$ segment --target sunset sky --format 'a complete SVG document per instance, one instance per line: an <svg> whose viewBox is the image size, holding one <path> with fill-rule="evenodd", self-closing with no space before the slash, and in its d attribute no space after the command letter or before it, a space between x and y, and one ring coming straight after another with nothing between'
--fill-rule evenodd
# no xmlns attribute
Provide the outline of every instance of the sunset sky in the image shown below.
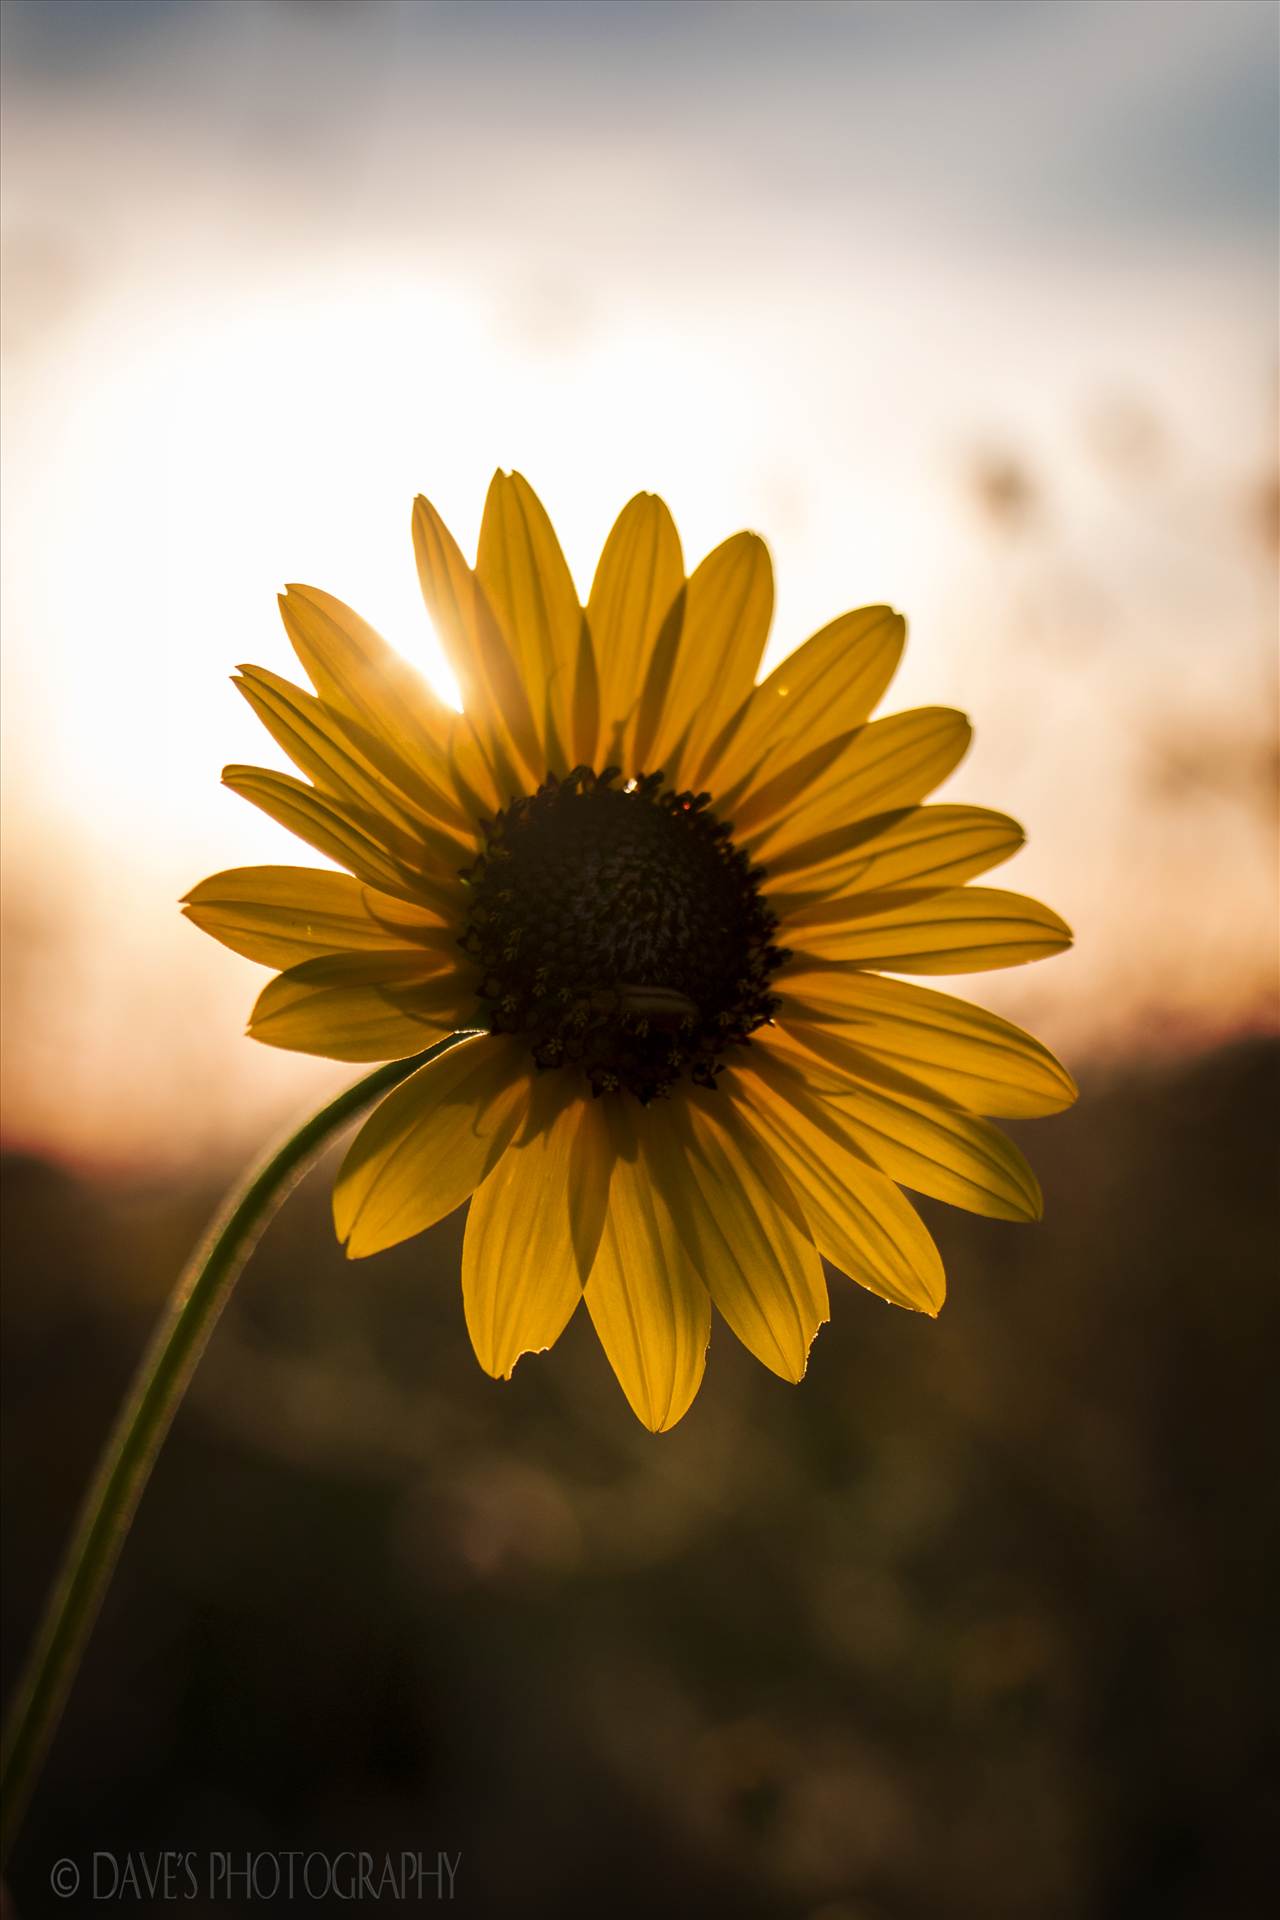
<svg viewBox="0 0 1280 1920"><path fill-rule="evenodd" d="M743 4L241 0L5 0L3 536L7 1134L18 1143L97 1163L166 1166L239 1149L351 1070L273 1052L239 1038L262 974L183 923L175 900L204 873L245 862L317 859L218 785L225 761L278 759L227 678L241 660L294 672L274 596L287 579L318 584L351 602L438 680L443 662L416 595L408 508L424 490L471 551L493 468L526 472L552 513L583 595L611 518L639 487L665 495L693 558L743 524L770 541L779 587L770 662L847 606L891 599L911 621L908 658L887 704L955 703L975 718L975 749L943 794L1016 813L1031 843L999 881L1047 897L1077 928L1072 956L963 989L1032 1025L1072 1060L1201 1043L1275 1014L1276 9L1262 0L1100 0L1100 4Z"/></svg>

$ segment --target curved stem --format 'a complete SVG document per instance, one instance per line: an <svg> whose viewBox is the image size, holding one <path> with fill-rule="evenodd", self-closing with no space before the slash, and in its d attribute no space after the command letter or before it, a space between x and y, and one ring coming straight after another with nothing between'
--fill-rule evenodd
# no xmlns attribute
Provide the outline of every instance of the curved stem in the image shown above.
<svg viewBox="0 0 1280 1920"><path fill-rule="evenodd" d="M184 1269L107 1442L53 1588L4 1732L0 1861L6 1860L140 1499L171 1422L218 1317L262 1231L292 1187L338 1131L379 1096L471 1035L457 1032L417 1056L385 1065L346 1090L283 1142L231 1192Z"/></svg>

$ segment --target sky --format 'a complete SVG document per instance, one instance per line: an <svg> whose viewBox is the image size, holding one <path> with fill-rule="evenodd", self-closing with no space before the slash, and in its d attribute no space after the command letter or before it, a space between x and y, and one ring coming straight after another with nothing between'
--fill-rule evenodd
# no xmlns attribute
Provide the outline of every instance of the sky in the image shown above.
<svg viewBox="0 0 1280 1920"><path fill-rule="evenodd" d="M20 1143L90 1163L164 1165L233 1152L350 1074L238 1038L263 975L181 921L175 900L204 873L246 862L313 858L217 784L225 761L276 759L226 677L241 660L294 671L274 603L284 580L307 580L347 599L436 677L444 665L417 598L408 528L412 495L426 491L468 546L495 466L525 471L549 507L583 593L612 516L642 486L665 494L693 557L745 524L769 540L779 585L770 663L845 607L887 598L909 615L909 656L887 704L955 703L975 718L976 746L942 795L1015 812L1031 838L1001 881L1046 896L1078 929L1070 957L958 989L1032 1025L1076 1063L1207 1042L1274 1019L1278 10L1252 0L944 0L940 5L548 0L3 0L3 515L6 1131Z"/></svg>

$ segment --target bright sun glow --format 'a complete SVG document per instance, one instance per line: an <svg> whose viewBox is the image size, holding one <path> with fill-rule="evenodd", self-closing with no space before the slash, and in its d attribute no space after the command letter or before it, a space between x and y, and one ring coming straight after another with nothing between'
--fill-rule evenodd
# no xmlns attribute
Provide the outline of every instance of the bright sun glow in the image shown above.
<svg viewBox="0 0 1280 1920"><path fill-rule="evenodd" d="M470 303L448 288L382 274L337 297L309 281L228 298L222 311L165 310L164 295L105 304L52 370L38 361L13 383L8 461L27 478L25 495L14 489L6 611L12 630L40 636L18 665L24 725L12 748L55 807L62 796L82 825L85 787L95 789L92 830L103 839L147 829L143 857L164 856L163 836L218 833L225 851L227 809L215 776L227 759L261 757L259 732L225 681L242 660L294 671L274 597L289 580L322 586L358 608L456 706L459 691L420 602L408 530L413 494L428 490L471 551L495 447L528 466L554 508L582 594L611 515L637 484L658 484L673 459L654 422L659 393L665 420L687 400L691 368L657 342L642 379L618 379L609 348L586 358L581 377L609 400L611 435L630 452L626 476L558 455L553 402L535 358L509 351L497 360ZM697 401L717 456L691 457L678 504L701 552L731 528L734 502L719 465L731 456L732 388L701 380ZM34 471L59 488L59 547L49 547L49 504L29 482ZM265 848L264 823L243 820L241 852ZM154 803L158 777L167 797L159 820Z"/></svg>

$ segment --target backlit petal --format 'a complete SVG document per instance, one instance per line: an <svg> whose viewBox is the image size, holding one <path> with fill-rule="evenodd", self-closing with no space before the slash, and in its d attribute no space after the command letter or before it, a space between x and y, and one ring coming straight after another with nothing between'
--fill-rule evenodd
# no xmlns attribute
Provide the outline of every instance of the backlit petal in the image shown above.
<svg viewBox="0 0 1280 1920"><path fill-rule="evenodd" d="M461 1278L467 1325L480 1365L494 1377L509 1378L519 1356L553 1346L583 1294L575 1253L571 1217L577 1199L573 1182L575 1149L582 1115L592 1103L584 1102L560 1075L551 1074L534 1083L533 1107L549 1109L531 1118L519 1141L511 1145L471 1199L464 1244ZM599 1212L602 1225L607 1183Z"/></svg>
<svg viewBox="0 0 1280 1920"><path fill-rule="evenodd" d="M722 1084L743 1102L750 1123L778 1158L801 1205L818 1250L828 1261L865 1287L897 1305L936 1315L945 1298L945 1277L940 1256L921 1220L894 1182L852 1151L838 1126L825 1125L820 1107L808 1092L803 1075L788 1067L763 1040L754 1046Z"/></svg>
<svg viewBox="0 0 1280 1920"><path fill-rule="evenodd" d="M800 929L839 924L859 915L867 892L922 887L948 889L1010 858L1025 843L1022 828L1010 817L973 806L931 805L876 817L887 824L857 849L770 892L770 905L801 944L805 937Z"/></svg>
<svg viewBox="0 0 1280 1920"><path fill-rule="evenodd" d="M481 585L467 564L443 521L426 499L419 495L413 510L413 534L420 584L430 617L459 685L467 717L484 757L499 804L532 776L535 784L544 777L543 747L517 663Z"/></svg>
<svg viewBox="0 0 1280 1920"><path fill-rule="evenodd" d="M813 1338L830 1313L821 1262L801 1209L772 1153L723 1096L692 1088L669 1109L644 1118L652 1124L651 1157L665 1202L716 1306L742 1343L769 1369L793 1384L803 1378Z"/></svg>
<svg viewBox="0 0 1280 1920"><path fill-rule="evenodd" d="M408 865L422 865L424 856L449 873L474 857L475 826L460 813L456 801L435 797L370 736L364 737L373 760L359 746L344 722L315 698L265 670L247 665L233 682L276 741L321 792L364 814L393 853Z"/></svg>
<svg viewBox="0 0 1280 1920"><path fill-rule="evenodd" d="M708 554L689 579L673 680L664 686L653 669L643 697L636 742L637 761L648 770L665 770L669 784L688 785L696 780L709 747L751 691L767 637L773 609L772 567L765 543L755 534L739 533Z"/></svg>
<svg viewBox="0 0 1280 1920"><path fill-rule="evenodd" d="M357 729L383 773L408 791L429 791L433 816L446 817L456 801L447 749L453 715L420 674L350 607L320 589L294 584L279 599L282 618L292 646L322 702Z"/></svg>
<svg viewBox="0 0 1280 1920"><path fill-rule="evenodd" d="M411 870L388 851L380 835L378 821L289 775L262 768L234 765L223 768L223 783L368 885L411 901L427 904L447 915L454 912L463 889L456 877L443 878L438 869L431 872Z"/></svg>
<svg viewBox="0 0 1280 1920"><path fill-rule="evenodd" d="M435 914L374 890L345 873L281 866L262 866L228 870L205 879L184 898L183 911L193 922L234 951L271 967L288 968L315 956L352 951L401 949L410 938L438 952L443 941L456 951L454 935Z"/></svg>
<svg viewBox="0 0 1280 1920"><path fill-rule="evenodd" d="M531 1078L527 1050L514 1040L485 1035L465 1042L421 1068L383 1100L356 1136L339 1173L333 1196L335 1227L349 1257L363 1257L396 1244L426 1229L467 1200L497 1163L527 1113Z"/></svg>
<svg viewBox="0 0 1280 1920"><path fill-rule="evenodd" d="M590 637L570 572L547 514L523 475L497 472L490 485L479 538L476 575L502 627L522 677L541 737L547 769L563 775L570 767L575 684L594 677Z"/></svg>
<svg viewBox="0 0 1280 1920"><path fill-rule="evenodd" d="M583 1286L590 1276L606 1220L616 1151L614 1130L609 1124L604 1101L585 1097L578 1103L576 1124L570 1151L569 1189L571 1234L578 1277Z"/></svg>
<svg viewBox="0 0 1280 1920"><path fill-rule="evenodd" d="M808 798L801 796L790 804L776 785L772 817L764 820L757 801L750 826L741 835L756 857L764 859L774 877L791 869L786 856L819 836L860 818L918 804L956 767L969 745L972 729L965 715L949 708L921 708L874 721L847 737L845 747Z"/></svg>
<svg viewBox="0 0 1280 1920"><path fill-rule="evenodd" d="M670 649L672 655L683 615L683 560L679 538L667 507L656 495L641 493L626 505L608 536L593 580L587 611L599 681L598 716L593 727L589 710L584 711L575 734L578 760L588 764L608 763L629 765L630 755L624 741L629 741L652 658L665 622L672 633Z"/></svg>
<svg viewBox="0 0 1280 1920"><path fill-rule="evenodd" d="M609 1116L622 1135L613 1169L608 1212L585 1296L592 1322L610 1363L638 1419L653 1432L668 1430L685 1414L701 1383L710 1333L710 1297L677 1229L646 1153L640 1143L634 1114L622 1108Z"/></svg>
<svg viewBox="0 0 1280 1920"><path fill-rule="evenodd" d="M841 1064L819 1059L805 1047L802 1035L780 1027L771 1033L768 1045L779 1061L809 1083L809 1109L830 1134L889 1177L914 1190L969 1211L1010 1220L1037 1220L1043 1211L1040 1190L1032 1170L1016 1146L987 1121L937 1103L923 1085L914 1085L905 1074L893 1091L859 1075L856 1057Z"/></svg>
<svg viewBox="0 0 1280 1920"><path fill-rule="evenodd" d="M293 966L263 988L250 1017L248 1033L256 1040L275 1047L349 1061L375 1061L409 1057L441 1037L479 1020L474 988L456 966L424 951L400 951L324 954Z"/></svg>
<svg viewBox="0 0 1280 1920"><path fill-rule="evenodd" d="M905 1073L971 1113L1031 1118L1061 1111L1075 1101L1077 1090L1069 1073L1040 1042L1002 1018L970 1003L927 988L865 972L834 970L808 977L784 998L782 1020L787 1029L796 1029L815 1052L824 1052L817 1034L802 1031L813 1022L856 1046L869 1061L882 1062L890 1072Z"/></svg>
<svg viewBox="0 0 1280 1920"><path fill-rule="evenodd" d="M1043 903L1019 894L996 889L961 887L940 892L908 890L861 897L870 911L837 927L804 928L802 953L823 961L896 972L950 974L998 969L1042 959L1070 947L1073 935L1064 922ZM807 963L798 955L787 974L799 973Z"/></svg>
<svg viewBox="0 0 1280 1920"><path fill-rule="evenodd" d="M736 794L746 778L762 779L828 741L863 725L889 684L903 651L906 622L889 607L876 605L844 614L799 646L752 692L709 757L702 777L719 793Z"/></svg>

